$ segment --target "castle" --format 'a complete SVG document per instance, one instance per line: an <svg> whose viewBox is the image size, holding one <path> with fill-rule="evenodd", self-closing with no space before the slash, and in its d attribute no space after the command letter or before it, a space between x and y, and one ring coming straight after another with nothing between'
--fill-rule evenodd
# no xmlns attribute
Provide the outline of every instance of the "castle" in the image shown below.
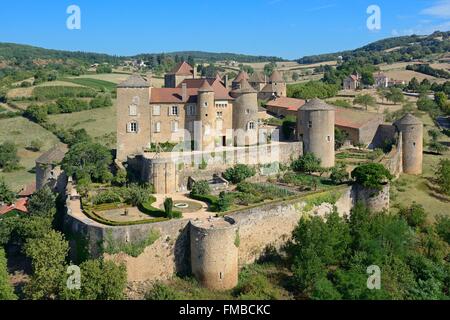
<svg viewBox="0 0 450 320"><path fill-rule="evenodd" d="M335 167L335 126L343 125L351 136L358 136L354 140L362 139L373 148L387 140L401 140L406 152L402 156L402 165L395 171L416 174L421 173L423 144L421 139L423 127L420 121L409 114L395 124L382 124L383 120L378 116L364 124L360 120L355 129L344 125L353 119L340 119L353 115L317 99L302 102L295 112L297 119L295 140L280 141L279 128L263 126L260 115L259 100L268 101L286 98L287 85L276 69L269 78L259 73L249 75L242 70L230 84L226 75L223 80L218 74L215 78L198 78L193 67L183 61L165 75L165 88L153 88L147 79L135 74L117 86L117 161L126 164L140 175L141 179L152 184L156 192L164 194L187 191L189 182L197 179L208 180L237 163L256 165L270 164L274 162L287 163L307 152L315 154L321 161L321 165L326 168ZM160 145L167 143L178 145L172 150L161 150ZM207 161L210 165L208 170L199 171L199 163Z"/></svg>
<svg viewBox="0 0 450 320"><path fill-rule="evenodd" d="M227 79L223 80L218 76L214 78L196 78L194 69L187 62L182 62L171 72L165 75L165 88L153 88L148 80L138 75L133 75L117 87L118 112L117 135L117 158L121 161L125 161L130 154L141 154L156 145L167 142L176 143L193 141L194 150L213 150L218 147L235 146L248 146L260 143L258 136L258 99L269 98L273 96L284 96L286 92L286 84L279 73L275 71L267 82L262 76L255 76L250 79L247 73L241 71L232 82L231 88L228 87Z"/></svg>

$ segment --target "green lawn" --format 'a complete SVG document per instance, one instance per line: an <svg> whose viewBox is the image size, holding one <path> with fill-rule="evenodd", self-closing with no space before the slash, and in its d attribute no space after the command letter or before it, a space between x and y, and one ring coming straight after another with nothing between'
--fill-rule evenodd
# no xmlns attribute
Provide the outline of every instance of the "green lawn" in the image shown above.
<svg viewBox="0 0 450 320"><path fill-rule="evenodd" d="M34 172L32 171L35 165L35 161L41 154L49 149L60 141L55 136L38 125L22 117L18 117L16 118L0 120L0 143L7 141L12 141L18 146L18 154L21 160L19 164L25 168L9 173L0 173L13 190L17 191L35 180ZM33 152L25 149L33 139L40 139L44 144L44 146L40 152Z"/></svg>
<svg viewBox="0 0 450 320"><path fill-rule="evenodd" d="M49 121L63 127L67 128L80 129L84 128L88 133L91 136L100 142L110 147L115 147L116 125L116 110L114 105L113 107L94 109L69 114L49 115Z"/></svg>

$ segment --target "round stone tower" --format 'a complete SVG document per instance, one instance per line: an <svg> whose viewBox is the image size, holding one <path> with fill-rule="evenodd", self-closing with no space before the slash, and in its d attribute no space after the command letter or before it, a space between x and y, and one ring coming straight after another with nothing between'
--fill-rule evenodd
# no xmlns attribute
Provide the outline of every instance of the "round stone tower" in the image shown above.
<svg viewBox="0 0 450 320"><path fill-rule="evenodd" d="M335 123L335 108L318 99L313 99L299 109L298 120L299 121L298 126L301 140L303 140L304 153L312 153L321 159L321 166L325 168L334 167L335 163L335 137L334 133Z"/></svg>
<svg viewBox="0 0 450 320"><path fill-rule="evenodd" d="M197 103L199 112L198 113L198 121L201 121L201 136L199 137L201 141L198 141L197 146L203 150L213 150L215 147L215 135L214 133L215 129L214 125L216 122L215 95L213 89L206 79L204 80L202 86L198 90L198 99Z"/></svg>
<svg viewBox="0 0 450 320"><path fill-rule="evenodd" d="M211 218L207 220L195 221L191 221L190 230L191 258L191 263L192 273L201 284L207 288L214 290L228 290L234 288L238 282L238 251L239 239L238 230L234 220L228 217L226 218Z"/></svg>
<svg viewBox="0 0 450 320"><path fill-rule="evenodd" d="M243 146L254 145L258 143L258 111L257 92L249 83L246 79L242 79L239 84L239 89L232 90L230 93L235 100L233 102L233 114L232 125L234 132L234 146Z"/></svg>
<svg viewBox="0 0 450 320"><path fill-rule="evenodd" d="M411 114L407 114L395 123L395 125L401 134L402 140L402 158L403 172L409 174L422 174L423 152L423 123Z"/></svg>

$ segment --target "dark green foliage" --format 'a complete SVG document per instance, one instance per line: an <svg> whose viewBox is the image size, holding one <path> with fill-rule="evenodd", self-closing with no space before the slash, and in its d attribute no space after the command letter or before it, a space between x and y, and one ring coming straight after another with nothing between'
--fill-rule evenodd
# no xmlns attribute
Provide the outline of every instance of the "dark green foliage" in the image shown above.
<svg viewBox="0 0 450 320"><path fill-rule="evenodd" d="M338 86L334 84L329 84L318 81L310 81L310 82L292 85L288 85L287 90L287 94L289 97L301 99L309 99L318 98L323 99L330 98L336 96L339 90Z"/></svg>
<svg viewBox="0 0 450 320"><path fill-rule="evenodd" d="M438 186L439 185L440 189L443 194L450 195L450 159L441 159L436 170L435 175Z"/></svg>
<svg viewBox="0 0 450 320"><path fill-rule="evenodd" d="M440 78L450 79L450 73L444 70L440 69L436 69L427 64L413 64L415 65L410 65L406 66L406 69L421 73L435 77Z"/></svg>
<svg viewBox="0 0 450 320"><path fill-rule="evenodd" d="M366 94L362 95L357 95L354 100L353 103L353 104L358 105L363 105L365 108L367 110L369 106L374 107L376 104L376 99L369 94Z"/></svg>
<svg viewBox="0 0 450 320"><path fill-rule="evenodd" d="M317 172L320 168L321 159L317 158L313 153L306 153L297 160L293 161L291 165L293 171L300 172L311 174L313 172Z"/></svg>
<svg viewBox="0 0 450 320"><path fill-rule="evenodd" d="M387 213L373 214L360 203L354 207L348 220L338 217L336 213L328 217L325 221L318 217L302 218L294 233L293 243L288 249L293 273L292 282L301 295L313 299L448 299L448 263L445 259L449 251L448 243L440 239L431 228L422 233L420 229L410 229L403 214L399 216ZM367 267L373 265L379 266L381 271L381 290L368 290L367 285L368 275ZM448 230L447 221L439 228L439 221L435 228L441 231ZM421 224L422 218L419 218L413 225ZM413 210L421 210L413 206Z"/></svg>
<svg viewBox="0 0 450 320"><path fill-rule="evenodd" d="M450 217L443 215L439 215L436 220L435 227L437 234L450 245Z"/></svg>
<svg viewBox="0 0 450 320"><path fill-rule="evenodd" d="M283 137L286 139L291 139L293 135L297 125L297 121L296 117L292 116L288 116L282 120L282 128Z"/></svg>
<svg viewBox="0 0 450 320"><path fill-rule="evenodd" d="M90 88L83 87L79 87L49 86L43 86L41 87L37 87L33 89L33 97L38 100L47 100L63 98L85 98L96 97L97 93L96 91Z"/></svg>
<svg viewBox="0 0 450 320"><path fill-rule="evenodd" d="M349 177L349 175L348 173L345 165L337 165L331 169L330 180L335 184L340 184L347 181Z"/></svg>
<svg viewBox="0 0 450 320"><path fill-rule="evenodd" d="M0 202L2 202L8 204L8 205L13 203L14 202L16 198L16 194L12 191L6 183L3 177L0 177Z"/></svg>
<svg viewBox="0 0 450 320"><path fill-rule="evenodd" d="M173 218L173 205L174 207L173 199L171 198L166 198L164 202L164 207L165 213L167 218Z"/></svg>
<svg viewBox="0 0 450 320"><path fill-rule="evenodd" d="M399 214L399 215L403 217L411 227L424 227L426 220L426 214L425 210L422 205L421 205L414 202L413 203L410 207L404 207L400 209Z"/></svg>
<svg viewBox="0 0 450 320"><path fill-rule="evenodd" d="M231 198L233 197L225 192L221 192L219 195L219 197L216 203L216 206L217 212L225 212L229 210L232 204L233 199Z"/></svg>
<svg viewBox="0 0 450 320"><path fill-rule="evenodd" d="M61 294L60 299L69 300L121 300L125 298L125 292L127 281L126 267L123 265L116 265L113 261L97 260L89 260L84 262L80 265L81 277L81 285L80 290L68 290L66 286Z"/></svg>
<svg viewBox="0 0 450 320"><path fill-rule="evenodd" d="M168 301L180 300L183 298L177 291L164 284L160 282L157 282L153 284L151 289L146 293L145 298L147 300L170 300Z"/></svg>
<svg viewBox="0 0 450 320"><path fill-rule="evenodd" d="M20 158L17 154L17 147L13 142L7 141L1 144L0 145L0 169L2 169L7 172L13 171L17 169L18 169L19 165Z"/></svg>
<svg viewBox="0 0 450 320"><path fill-rule="evenodd" d="M26 255L32 260L33 273L30 282L25 285L24 292L27 298L35 300L40 299L56 299L59 292L61 283L62 283L65 270L65 260L69 249L67 240L65 242L63 235L58 232L52 230L37 239L28 239L24 248Z"/></svg>
<svg viewBox="0 0 450 320"><path fill-rule="evenodd" d="M9 282L9 278L7 270L7 262L5 253L4 249L0 247L0 301L5 300L16 300L17 298L14 293L13 289Z"/></svg>
<svg viewBox="0 0 450 320"><path fill-rule="evenodd" d="M99 74L112 73L112 69L111 66L110 66L106 64L103 64L99 66L96 69L96 73Z"/></svg>
<svg viewBox="0 0 450 320"><path fill-rule="evenodd" d="M205 195L209 195L211 192L211 190L208 182L204 180L200 180L202 181L196 181L193 185L190 194L193 195L198 195L200 196Z"/></svg>
<svg viewBox="0 0 450 320"><path fill-rule="evenodd" d="M76 144L70 148L69 152L65 156L62 163L62 168L69 176L72 175L78 180L87 179L96 182L103 182L112 180L112 175L109 168L112 162L112 157L110 151L105 147L97 143L87 142L82 142Z"/></svg>
<svg viewBox="0 0 450 320"><path fill-rule="evenodd" d="M335 128L335 150L336 150L340 149L349 138L349 134L345 131L338 128Z"/></svg>
<svg viewBox="0 0 450 320"><path fill-rule="evenodd" d="M256 172L255 168L242 164L238 164L233 167L228 169L223 173L223 177L227 180L234 184L237 184L255 175L257 173Z"/></svg>
<svg viewBox="0 0 450 320"><path fill-rule="evenodd" d="M382 164L376 163L370 163L364 164L359 166L352 171L351 175L354 180L359 184L369 188L373 188L379 190L381 190L384 183L391 180L393 177L390 173Z"/></svg>
<svg viewBox="0 0 450 320"><path fill-rule="evenodd" d="M56 212L55 204L56 198L54 194L47 185L41 189L36 191L30 198L27 205L30 214L36 216L48 217L52 217Z"/></svg>

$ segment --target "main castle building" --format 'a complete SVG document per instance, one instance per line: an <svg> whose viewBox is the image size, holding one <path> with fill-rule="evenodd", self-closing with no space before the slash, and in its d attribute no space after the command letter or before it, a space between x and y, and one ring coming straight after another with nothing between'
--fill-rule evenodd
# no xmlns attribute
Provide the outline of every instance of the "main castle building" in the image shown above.
<svg viewBox="0 0 450 320"><path fill-rule="evenodd" d="M214 78L196 78L195 69L185 62L181 62L169 73L165 75L165 88L153 88L149 80L135 74L117 86L117 122L117 159L124 162L129 155L140 154L158 144L169 142L174 143L191 142L195 150L213 150L218 147L243 146L256 145L258 141L258 99L269 98L275 96L284 96L286 92L286 85L279 73L275 71L267 83L265 77L256 74L251 80L246 72L240 72L229 89L227 79L223 80L218 76Z"/></svg>

